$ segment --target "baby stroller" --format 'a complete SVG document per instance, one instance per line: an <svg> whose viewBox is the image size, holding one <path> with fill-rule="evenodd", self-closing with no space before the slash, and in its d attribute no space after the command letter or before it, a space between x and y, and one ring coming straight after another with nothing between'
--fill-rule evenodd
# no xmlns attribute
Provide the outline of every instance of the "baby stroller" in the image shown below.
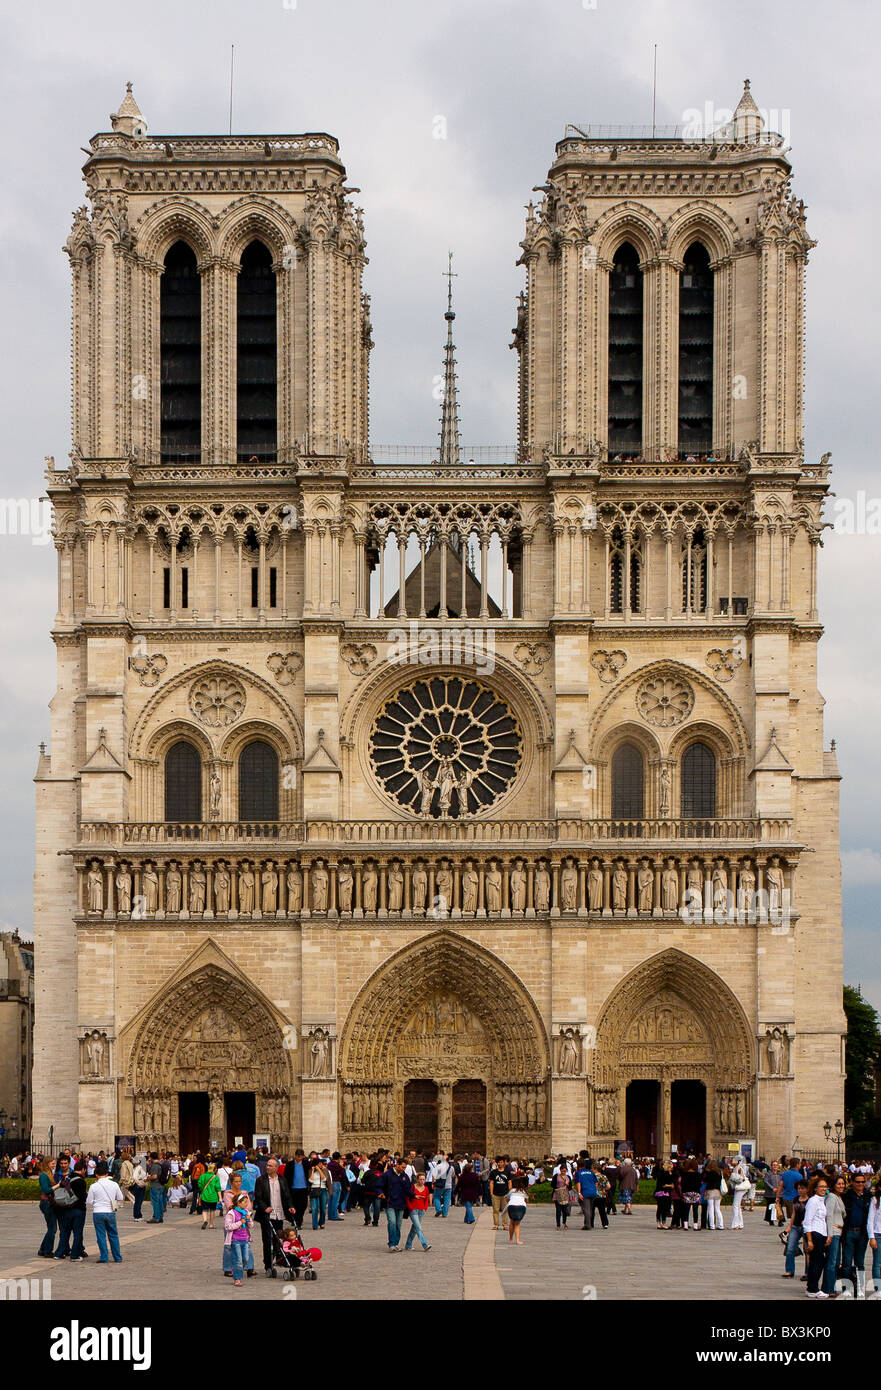
<svg viewBox="0 0 881 1390"><path fill-rule="evenodd" d="M317 1280L317 1270L313 1267L323 1257L319 1248L305 1248L295 1221L290 1228L286 1228L280 1233L272 1229L274 1264L272 1271L272 1278L278 1277L278 1268L282 1269L284 1280L298 1279L302 1273L306 1280Z"/></svg>

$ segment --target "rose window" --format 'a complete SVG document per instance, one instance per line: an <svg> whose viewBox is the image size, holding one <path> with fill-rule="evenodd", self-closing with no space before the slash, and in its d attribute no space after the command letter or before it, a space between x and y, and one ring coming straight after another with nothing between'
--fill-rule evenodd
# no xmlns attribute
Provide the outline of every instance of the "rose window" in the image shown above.
<svg viewBox="0 0 881 1390"><path fill-rule="evenodd" d="M694 704L694 694L689 684L683 680L673 677L656 677L644 681L637 692L637 706L641 715L650 723L662 727L671 727L683 721L690 713Z"/></svg>
<svg viewBox="0 0 881 1390"><path fill-rule="evenodd" d="M414 681L389 700L375 721L369 740L370 763L385 792L400 806L419 816L437 818L457 817L478 813L500 799L512 785L522 761L522 738L519 724L505 702L479 682L458 677L434 677Z"/></svg>
<svg viewBox="0 0 881 1390"><path fill-rule="evenodd" d="M203 678L192 687L190 694L190 707L199 720L210 727L224 727L235 721L243 711L245 704L245 690L239 682L224 676Z"/></svg>

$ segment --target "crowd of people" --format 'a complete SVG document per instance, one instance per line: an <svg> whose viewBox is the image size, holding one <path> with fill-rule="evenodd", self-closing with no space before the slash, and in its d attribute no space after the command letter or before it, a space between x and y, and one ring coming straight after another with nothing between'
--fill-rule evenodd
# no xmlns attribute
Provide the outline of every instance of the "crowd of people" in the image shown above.
<svg viewBox="0 0 881 1390"><path fill-rule="evenodd" d="M80 1261L89 1258L84 1246L86 1215L91 1208L101 1264L122 1261L116 1213L131 1201L134 1222L164 1223L170 1210L199 1216L202 1230L220 1227L224 1233L222 1272L238 1286L255 1273L251 1235L259 1228L264 1272L274 1277L280 1249L291 1250L308 1218L314 1232L351 1217L377 1229L383 1215L388 1252L431 1248L425 1222L447 1219L455 1209L471 1225L477 1206L491 1207L493 1228L507 1232L509 1244L520 1244L523 1220L537 1184L548 1183L557 1232L567 1233L572 1217L581 1217L581 1230L608 1229L611 1216L632 1216L634 1203L654 1199L656 1228L665 1231L720 1231L726 1228L724 1210L731 1211L727 1230L744 1230L744 1212L761 1211L783 1245L784 1279L801 1279L810 1298L881 1296L881 1174L868 1162L806 1164L794 1155L770 1162L675 1153L667 1161L632 1156L593 1159L587 1151L537 1162L498 1156L376 1152L367 1154L296 1149L290 1158L240 1147L228 1155L117 1152L79 1155L63 1152L57 1159L28 1154L2 1159L2 1176L36 1177L45 1229L39 1256ZM865 1265L869 1252L872 1264L868 1287ZM796 1272L801 1251L804 1272Z"/></svg>

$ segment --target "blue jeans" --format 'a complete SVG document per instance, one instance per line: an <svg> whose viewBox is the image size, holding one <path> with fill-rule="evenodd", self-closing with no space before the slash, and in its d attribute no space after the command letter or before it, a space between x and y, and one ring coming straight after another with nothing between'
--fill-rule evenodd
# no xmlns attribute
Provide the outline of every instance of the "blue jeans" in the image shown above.
<svg viewBox="0 0 881 1390"><path fill-rule="evenodd" d="M232 1240L228 1248L230 1255L230 1263L234 1279L242 1280L244 1271L253 1270L254 1266L252 1247L250 1241L238 1241Z"/></svg>
<svg viewBox="0 0 881 1390"><path fill-rule="evenodd" d="M96 1237L99 1250L99 1262L108 1263L108 1239L113 1261L120 1263L122 1259L115 1212L105 1213L94 1212L93 1217Z"/></svg>
<svg viewBox="0 0 881 1390"><path fill-rule="evenodd" d="M388 1243L389 1247L397 1247L400 1243L402 1231L403 1213L402 1209L395 1209L387 1206L386 1211L388 1234Z"/></svg>
<svg viewBox="0 0 881 1390"><path fill-rule="evenodd" d="M410 1215L411 1228L406 1241L405 1248L407 1250L411 1249L415 1238L419 1240L423 1249L427 1249L429 1244L422 1227L422 1213L417 1210L411 1210Z"/></svg>
<svg viewBox="0 0 881 1390"><path fill-rule="evenodd" d="M153 1220L158 1222L163 1220L165 1205L165 1192L164 1187L160 1184L151 1183L149 1188L150 1196L153 1212Z"/></svg>
<svg viewBox="0 0 881 1390"><path fill-rule="evenodd" d="M796 1257L801 1245L804 1227L793 1225L788 1234L785 1250L785 1273L795 1276L795 1269Z"/></svg>
<svg viewBox="0 0 881 1390"><path fill-rule="evenodd" d="M475 1221L473 1210L472 1202L467 1199L464 1203L466 1213L464 1220L465 1224L473 1224Z"/></svg>
<svg viewBox="0 0 881 1390"><path fill-rule="evenodd" d="M86 1217L86 1211L82 1209L74 1209L72 1226L73 1244L71 1251L71 1258L81 1258L85 1255L83 1239L83 1235Z"/></svg>
<svg viewBox="0 0 881 1390"><path fill-rule="evenodd" d="M874 1291L876 1294L881 1293L881 1235L875 1237L876 1243L876 1247L872 1254L872 1278L874 1286Z"/></svg>
<svg viewBox="0 0 881 1390"><path fill-rule="evenodd" d="M316 1230L325 1224L328 1204L328 1193L326 1187L322 1187L318 1192L310 1194L310 1207L312 1218L312 1229Z"/></svg>
<svg viewBox="0 0 881 1390"><path fill-rule="evenodd" d="M450 1206L452 1194L451 1188L445 1187L435 1186L434 1191L434 1206L436 1211L444 1217L448 1214Z"/></svg>
<svg viewBox="0 0 881 1390"><path fill-rule="evenodd" d="M40 1198L39 1207L46 1223L47 1229L39 1248L38 1255L42 1256L53 1255L55 1239L58 1224L55 1209L46 1198Z"/></svg>
<svg viewBox="0 0 881 1390"><path fill-rule="evenodd" d="M337 1181L333 1181L332 1188L329 1201L328 1220L339 1220L339 1207L341 1188L341 1184Z"/></svg>
<svg viewBox="0 0 881 1390"><path fill-rule="evenodd" d="M865 1257L868 1241L868 1233L865 1227L855 1228L846 1227L842 1235L842 1254L840 1270L840 1277L855 1282L855 1271L864 1272Z"/></svg>
<svg viewBox="0 0 881 1390"><path fill-rule="evenodd" d="M838 1274L840 1242L840 1235L831 1235L827 1248L827 1253L824 1276L822 1287L825 1292L829 1294L836 1292L836 1282Z"/></svg>
<svg viewBox="0 0 881 1390"><path fill-rule="evenodd" d="M58 1235L58 1244L55 1253L57 1257L65 1257L69 1254L74 1225L74 1211L69 1207L57 1209Z"/></svg>
<svg viewBox="0 0 881 1390"><path fill-rule="evenodd" d="M134 1208L133 1215L134 1219L140 1219L142 1214L142 1206L145 1194L145 1187L133 1184L131 1189L134 1200Z"/></svg>

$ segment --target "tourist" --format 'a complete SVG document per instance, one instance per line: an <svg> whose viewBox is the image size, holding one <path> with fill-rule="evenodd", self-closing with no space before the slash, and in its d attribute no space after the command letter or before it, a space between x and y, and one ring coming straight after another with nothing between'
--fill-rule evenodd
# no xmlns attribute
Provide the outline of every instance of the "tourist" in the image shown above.
<svg viewBox="0 0 881 1390"><path fill-rule="evenodd" d="M288 1161L285 1165L284 1175L291 1191L294 1209L294 1218L298 1229L302 1226L308 1202L308 1166L303 1148L296 1148L293 1160Z"/></svg>
<svg viewBox="0 0 881 1390"><path fill-rule="evenodd" d="M804 1231L808 1252L807 1296L812 1298L827 1299L829 1295L820 1287L824 1272L828 1237L827 1230L827 1215L825 1201L827 1190L826 1177L816 1176L811 1181L808 1189L809 1195L805 1210Z"/></svg>
<svg viewBox="0 0 881 1390"><path fill-rule="evenodd" d="M362 1174L361 1181L361 1200L365 1226L378 1226L381 1207L381 1186L383 1170L376 1155L370 1157L367 1167Z"/></svg>
<svg viewBox="0 0 881 1390"><path fill-rule="evenodd" d="M59 1176L55 1191L55 1200L59 1237L55 1255L56 1259L70 1258L78 1262L84 1257L82 1242L82 1230L85 1218L86 1184L83 1174L75 1172L69 1154L63 1153L59 1160ZM73 1251L69 1250L73 1238Z"/></svg>
<svg viewBox="0 0 881 1390"><path fill-rule="evenodd" d="M568 1221L569 1209L572 1196L572 1181L566 1163L558 1165L552 1177L552 1192L555 1209L557 1230L568 1231ZM510 1193L509 1195L509 1217L510 1215Z"/></svg>
<svg viewBox="0 0 881 1390"><path fill-rule="evenodd" d="M521 1244L521 1225L529 1198L527 1187L522 1178L516 1178L506 1200L506 1214L509 1236L509 1243Z"/></svg>
<svg viewBox="0 0 881 1390"><path fill-rule="evenodd" d="M681 1195L685 1210L683 1228L696 1230L700 1228L701 1175L699 1166L696 1158L692 1156L686 1160L682 1173L681 1184Z"/></svg>
<svg viewBox="0 0 881 1390"><path fill-rule="evenodd" d="M114 1179L123 1191L124 1204L129 1199L134 1202L134 1196L132 1192L134 1168L129 1150L125 1149L120 1156L117 1169L117 1175Z"/></svg>
<svg viewBox="0 0 881 1390"><path fill-rule="evenodd" d="M250 1208L250 1195L244 1191L238 1191L224 1217L225 1245L230 1248L234 1286L241 1287L243 1283L243 1271L253 1272L253 1254L251 1248L251 1229L253 1218Z"/></svg>
<svg viewBox="0 0 881 1390"><path fill-rule="evenodd" d="M506 1200L511 1187L511 1180L504 1167L503 1160L497 1156L489 1170L489 1179L490 1197L492 1208L494 1229L499 1229L500 1221L507 1230Z"/></svg>
<svg viewBox="0 0 881 1390"><path fill-rule="evenodd" d="M663 1161L655 1165L652 1176L655 1182L656 1223L657 1229L668 1230L667 1222L671 1215L673 1196L674 1180L671 1166L668 1161Z"/></svg>
<svg viewBox="0 0 881 1390"><path fill-rule="evenodd" d="M98 1263L109 1263L107 1243L114 1262L119 1264L122 1260L116 1212L125 1202L123 1190L109 1175L108 1163L100 1160L96 1166L96 1179L89 1189L86 1201L91 1210L99 1252Z"/></svg>
<svg viewBox="0 0 881 1390"><path fill-rule="evenodd" d="M718 1162L710 1157L704 1167L703 1174L706 1191L708 1226L710 1230L724 1230L724 1222L721 1207L721 1201L723 1193L723 1184L725 1180Z"/></svg>
<svg viewBox="0 0 881 1390"><path fill-rule="evenodd" d="M201 1229L214 1228L216 1211L220 1200L220 1183L215 1164L210 1162L198 1180L199 1192L199 1202L203 1217Z"/></svg>
<svg viewBox="0 0 881 1390"><path fill-rule="evenodd" d="M873 1297L881 1300L881 1174L874 1181L874 1191L870 1203L867 1225L868 1244L872 1252L872 1269Z"/></svg>
<svg viewBox="0 0 881 1390"><path fill-rule="evenodd" d="M639 1174L632 1160L632 1155L626 1155L623 1163L620 1168L619 1176L621 1190L622 1214L628 1215L632 1214L632 1203L639 1186Z"/></svg>
<svg viewBox="0 0 881 1390"><path fill-rule="evenodd" d="M308 1178L308 1191L313 1230L323 1229L325 1225L329 1199L332 1188L332 1183L329 1171L323 1158L315 1156L310 1168Z"/></svg>
<svg viewBox="0 0 881 1390"><path fill-rule="evenodd" d="M253 1194L257 1180L260 1176L260 1169L256 1162L256 1155L252 1149L246 1156L246 1160L236 1160L242 1164L242 1191L249 1194Z"/></svg>
<svg viewBox="0 0 881 1390"><path fill-rule="evenodd" d="M765 1206L764 1221L773 1226L778 1225L780 1218L778 1212L782 1215L778 1196L781 1178L780 1165L777 1160L773 1160L770 1167L766 1169L763 1175Z"/></svg>
<svg viewBox="0 0 881 1390"><path fill-rule="evenodd" d="M411 1186L411 1193L407 1200L411 1226L404 1249L411 1250L415 1237L419 1240L424 1251L432 1249L425 1235L422 1224L422 1218L431 1201L431 1193L425 1179L425 1174L422 1170L416 1169Z"/></svg>
<svg viewBox="0 0 881 1390"><path fill-rule="evenodd" d="M599 1213L602 1229L607 1229L609 1224L607 1213L607 1201L609 1189L609 1184L601 1167L594 1170L596 1189L596 1193L593 1203L593 1210L591 1216L591 1228L594 1224L594 1216Z"/></svg>
<svg viewBox="0 0 881 1390"><path fill-rule="evenodd" d="M749 1188L749 1176L742 1157L738 1155L738 1159L728 1175L728 1184L732 1194L732 1209L731 1230L743 1229L742 1205ZM791 1214L793 1202L789 1201L789 1214Z"/></svg>
<svg viewBox="0 0 881 1390"><path fill-rule="evenodd" d="M597 1181L591 1160L583 1154L574 1178L575 1189L582 1212L583 1222L582 1229L587 1230L593 1227L594 1221L594 1204L597 1194Z"/></svg>
<svg viewBox="0 0 881 1390"><path fill-rule="evenodd" d="M823 1288L830 1297L837 1297L836 1283L840 1261L840 1251L841 1237L847 1214L843 1199L846 1183L844 1175L840 1173L831 1178L825 1200L827 1215L828 1242L823 1283Z"/></svg>
<svg viewBox="0 0 881 1390"><path fill-rule="evenodd" d="M430 1169L430 1176L432 1183L435 1212L435 1217L447 1217L452 1199L456 1178L456 1171L447 1154L440 1152L436 1157Z"/></svg>
<svg viewBox="0 0 881 1390"><path fill-rule="evenodd" d="M792 1156L789 1160L788 1167L783 1171L778 1188L777 1198L787 1217L791 1217L793 1204L796 1195L798 1183L804 1175L801 1171L797 1157Z"/></svg>
<svg viewBox="0 0 881 1390"><path fill-rule="evenodd" d="M465 1208L464 1224L473 1224L476 1220L472 1206L480 1200L482 1193L482 1186L479 1175L475 1172L471 1163L466 1160L462 1167L457 1186L459 1199Z"/></svg>
<svg viewBox="0 0 881 1390"><path fill-rule="evenodd" d="M190 1195L179 1171L172 1177L170 1187L168 1191L168 1203L169 1207L181 1209L186 1209L188 1200Z"/></svg>
<svg viewBox="0 0 881 1390"><path fill-rule="evenodd" d="M607 1210L609 1215L618 1214L616 1203L617 1186L620 1178L620 1167L616 1159L603 1164L603 1172L609 1184L609 1191L607 1199Z"/></svg>
<svg viewBox="0 0 881 1390"><path fill-rule="evenodd" d="M222 1221L231 1207L235 1206L240 1195L244 1195L246 1199L246 1210L253 1211L253 1200L251 1195L244 1192L242 1184L243 1170L243 1165L238 1161L231 1169L229 1183L226 1190L220 1193L220 1208ZM233 1278L233 1264L231 1248L225 1239L222 1263L223 1272L225 1277ZM248 1273L248 1278L253 1277L253 1267Z"/></svg>
<svg viewBox="0 0 881 1390"><path fill-rule="evenodd" d="M149 1180L149 1195L153 1211L153 1215L147 1224L161 1224L164 1216L165 1202L165 1191L163 1177L163 1165L159 1159L158 1153L154 1152L150 1154L150 1166L148 1170Z"/></svg>
<svg viewBox="0 0 881 1390"><path fill-rule="evenodd" d="M286 1175L280 1173L278 1160L271 1156L267 1161L265 1174L258 1179L254 1192L256 1216L261 1228L263 1261L264 1272L271 1277L274 1264L273 1233L281 1233L289 1215L294 1215L295 1209L293 1196Z"/></svg>
<svg viewBox="0 0 881 1390"><path fill-rule="evenodd" d="M855 1297L860 1298L864 1297L865 1258L868 1241L868 1218L872 1200L866 1175L856 1171L852 1176L843 1198L846 1214L841 1250L840 1278L851 1283Z"/></svg>
<svg viewBox="0 0 881 1390"><path fill-rule="evenodd" d="M402 1229L403 1215L408 1208L409 1200L412 1191L412 1184L406 1174L404 1160L399 1155L394 1164L387 1167L382 1177L382 1193L386 1211L388 1235L388 1247L390 1252L399 1252Z"/></svg>
<svg viewBox="0 0 881 1390"><path fill-rule="evenodd" d="M230 1179L233 1169L233 1162L225 1157L218 1160L217 1172L221 1194L225 1193L228 1188ZM243 1170L243 1165L240 1161L238 1164L239 1171Z"/></svg>
<svg viewBox="0 0 881 1390"><path fill-rule="evenodd" d="M794 1278L796 1256L804 1238L804 1219L808 1193L808 1183L802 1179L797 1186L792 1215L784 1233L785 1237L785 1271L781 1278ZM805 1246L805 1274L802 1278L807 1279L807 1250Z"/></svg>
<svg viewBox="0 0 881 1390"><path fill-rule="evenodd" d="M54 1166L50 1158L44 1157L41 1162L38 1182L40 1191L39 1208L46 1224L46 1230L38 1251L38 1256L44 1258L53 1258L55 1242L58 1225L54 1196L57 1185L53 1180L54 1174L53 1170Z"/></svg>
<svg viewBox="0 0 881 1390"><path fill-rule="evenodd" d="M199 1180L206 1170L205 1160L201 1152L197 1152L194 1157L190 1166L189 1175L192 1193L192 1198L188 1214L202 1213L199 1198Z"/></svg>
<svg viewBox="0 0 881 1390"><path fill-rule="evenodd" d="M328 1221L345 1220L339 1213L344 1206L346 1189L345 1170L340 1160L341 1156L338 1151L334 1151L327 1164L331 1179L331 1187L328 1210Z"/></svg>
<svg viewBox="0 0 881 1390"><path fill-rule="evenodd" d="M132 1193L134 1204L133 1221L143 1221L142 1212L142 1206L148 1185L148 1175L140 1159L133 1161L132 1182Z"/></svg>

